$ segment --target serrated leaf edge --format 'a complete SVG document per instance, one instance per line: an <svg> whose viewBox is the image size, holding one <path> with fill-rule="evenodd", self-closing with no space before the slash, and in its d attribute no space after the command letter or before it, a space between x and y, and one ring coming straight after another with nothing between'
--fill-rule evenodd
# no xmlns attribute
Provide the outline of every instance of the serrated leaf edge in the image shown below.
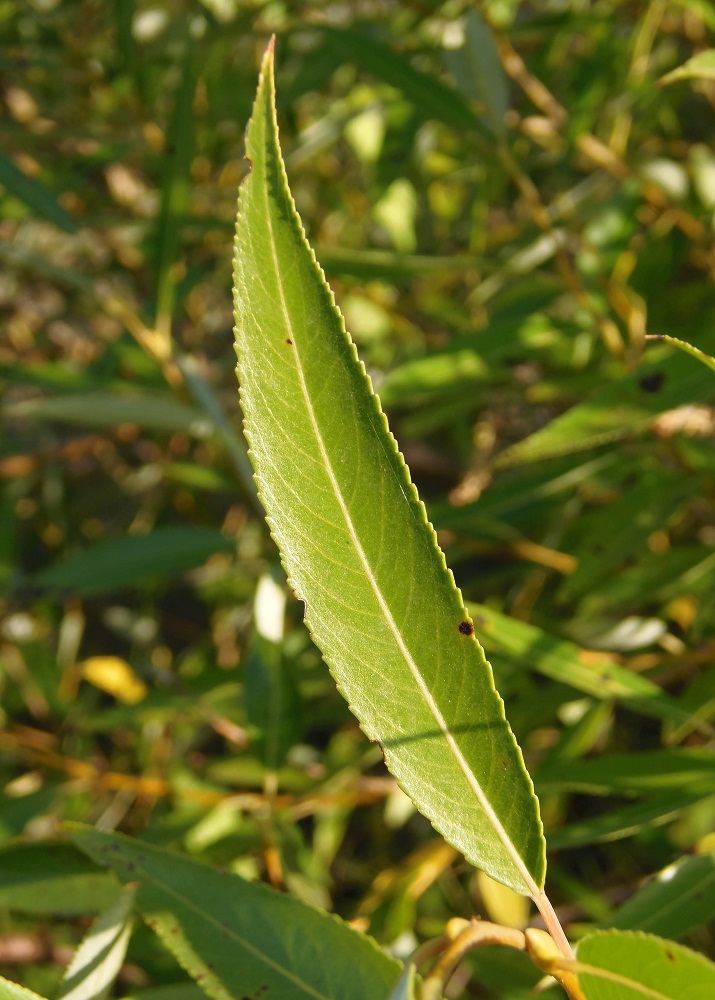
<svg viewBox="0 0 715 1000"><path fill-rule="evenodd" d="M355 548L385 619L425 701L485 814L522 881L525 890L535 901L543 898L542 887L537 884L488 800L481 786L471 770L409 652L376 581L353 524L326 452L300 364L297 369L309 414L329 478ZM292 195L278 141L278 127L275 107L274 62L274 39L271 39L263 57L253 114L246 129L247 137L262 97L267 101L276 151L276 160L294 223L338 318L353 358L360 368L369 388L371 399L383 428L398 457L406 486L418 509L422 523L430 531L434 549L462 604L465 618L471 620L424 506L410 477L407 465L389 426L369 376L350 336L325 275L308 241ZM521 750L507 721L503 701L496 688L490 664L487 662L490 688L496 698L502 721L506 723L508 732L531 790L542 838L542 867L545 874L543 828L533 783L524 763ZM305 606L304 620L333 675L340 691L354 710L335 675L334 664L324 651L319 633L313 630L308 605L291 574L280 545L279 549L289 585ZM420 810L440 833L446 834L437 812L420 805ZM249 456L253 457L251 423L244 407L244 432L249 445ZM272 539L278 544L278 530L273 518L266 516ZM367 736L372 739L369 725L354 712ZM250 173L241 184L238 206L238 219L241 214L241 197ZM282 309L287 328L293 326L283 301ZM258 489L259 499L263 502L260 474L254 476ZM237 221L234 254L239 253L239 234ZM234 301L238 300L238 292L234 281ZM239 382L239 396L243 407L243 393ZM238 329L233 329L238 340Z"/></svg>

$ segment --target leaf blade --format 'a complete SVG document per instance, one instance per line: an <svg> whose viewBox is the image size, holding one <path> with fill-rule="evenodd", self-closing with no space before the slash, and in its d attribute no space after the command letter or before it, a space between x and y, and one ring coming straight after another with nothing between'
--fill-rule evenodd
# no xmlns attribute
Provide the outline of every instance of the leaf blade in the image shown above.
<svg viewBox="0 0 715 1000"><path fill-rule="evenodd" d="M188 974L215 1000L235 1000L239 997L267 993L278 1000L360 1000L364 997L386 997L400 973L399 963L381 952L375 942L348 927L339 920L286 895L228 873L220 873L200 863L128 837L71 824L71 839L96 862L110 867L125 883L136 883L136 905L145 920Z"/></svg>
<svg viewBox="0 0 715 1000"><path fill-rule="evenodd" d="M289 191L278 144L271 54L268 48L246 143L251 172L241 188L234 265L236 345L245 430L267 519L296 596L306 603L306 623L366 735L382 745L388 767L434 826L472 862L517 891L537 896L545 873L544 845L536 798L481 648L473 637L471 622L385 419L303 231Z"/></svg>

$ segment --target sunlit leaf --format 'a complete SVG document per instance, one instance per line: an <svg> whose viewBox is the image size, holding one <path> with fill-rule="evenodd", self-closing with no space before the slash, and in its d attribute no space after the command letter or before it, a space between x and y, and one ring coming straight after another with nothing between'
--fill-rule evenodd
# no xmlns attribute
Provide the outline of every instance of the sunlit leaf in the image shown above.
<svg viewBox="0 0 715 1000"><path fill-rule="evenodd" d="M715 995L715 965L700 954L668 940L636 932L606 931L587 936L578 946L576 968L579 984L587 1000L707 1000Z"/></svg>
<svg viewBox="0 0 715 1000"><path fill-rule="evenodd" d="M18 984L0 977L0 1000L45 1000L34 992Z"/></svg>
<svg viewBox="0 0 715 1000"><path fill-rule="evenodd" d="M715 371L715 359L690 343L669 335L653 335L646 338L650 340L662 340L690 355L700 361L713 371ZM715 56L715 49L712 54Z"/></svg>
<svg viewBox="0 0 715 1000"><path fill-rule="evenodd" d="M109 996L125 958L133 923L132 913L135 891L133 887L125 887L110 907L99 916L86 935L74 955L64 977L57 1000L104 1000Z"/></svg>
<svg viewBox="0 0 715 1000"><path fill-rule="evenodd" d="M273 93L273 55L268 49L246 145L252 169L241 190L235 256L235 297L238 370L246 429L260 493L293 590L306 607L306 623L367 735L381 744L387 764L420 809L467 858L519 892L536 895L544 879L544 847L536 800L482 651L472 634L472 626L378 403L307 242L289 192L278 145Z"/></svg>
<svg viewBox="0 0 715 1000"><path fill-rule="evenodd" d="M688 60L684 64L661 77L658 82L660 86L686 79L700 79L711 80L715 79L715 49L708 49L698 53Z"/></svg>

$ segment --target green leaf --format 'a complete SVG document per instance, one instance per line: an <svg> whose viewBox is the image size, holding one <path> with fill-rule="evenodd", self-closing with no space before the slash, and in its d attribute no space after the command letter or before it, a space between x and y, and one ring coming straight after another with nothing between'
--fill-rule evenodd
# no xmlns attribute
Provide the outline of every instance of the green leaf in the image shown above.
<svg viewBox="0 0 715 1000"><path fill-rule="evenodd" d="M415 990L416 979L415 968L412 963L408 963L394 991L390 995L389 1000L415 1000L416 995Z"/></svg>
<svg viewBox="0 0 715 1000"><path fill-rule="evenodd" d="M296 1000L358 1000L386 998L399 975L400 965L382 953L371 939L350 929L337 919L285 895L231 874L221 874L203 865L130 838L75 826L70 834L77 845L98 862L110 866L124 882L137 883L136 906L187 973L215 1000L233 1000L263 992Z"/></svg>
<svg viewBox="0 0 715 1000"><path fill-rule="evenodd" d="M164 986L143 990L126 997L123 1000L204 1000L206 994L197 986L190 982L188 983L176 983Z"/></svg>
<svg viewBox="0 0 715 1000"><path fill-rule="evenodd" d="M596 795L637 794L671 791L685 788L715 793L715 771L711 749L676 748L667 750L644 751L628 754L609 754L585 760L570 762L567 769L561 763L551 768L541 767L538 773L538 788L567 790Z"/></svg>
<svg viewBox="0 0 715 1000"><path fill-rule="evenodd" d="M601 815L565 825L549 833L549 846L555 849L571 849L601 842L609 842L633 836L645 829L665 824L673 820L685 809L703 800L707 796L700 790L688 790L650 799L611 810Z"/></svg>
<svg viewBox="0 0 715 1000"><path fill-rule="evenodd" d="M461 94L435 77L415 68L406 57L376 41L364 32L349 29L323 28L333 50L362 67L377 78L401 91L413 104L417 112L424 117L440 120L454 128L489 139L490 131L485 124L473 111Z"/></svg>
<svg viewBox="0 0 715 1000"><path fill-rule="evenodd" d="M545 875L544 844L536 800L481 647L475 640L465 608L368 380L305 236L288 188L279 148L274 108L272 48L266 54L246 147L253 169L241 188L235 257L235 301L238 371L246 431L261 497L294 593L305 603L305 621L366 734L381 744L388 767L434 826L473 863L519 892L538 895Z"/></svg>
<svg viewBox="0 0 715 1000"><path fill-rule="evenodd" d="M44 184L20 170L13 161L4 155L0 154L0 183L6 190L25 204L37 215L52 223L62 230L67 233L76 233L78 229L76 222L57 202L54 195Z"/></svg>
<svg viewBox="0 0 715 1000"><path fill-rule="evenodd" d="M710 1000L715 994L715 966L702 955L670 941L637 932L606 931L598 932L583 939L578 946L576 969L580 986L587 1000Z"/></svg>
<svg viewBox="0 0 715 1000"><path fill-rule="evenodd" d="M683 79L702 79L711 80L715 79L715 49L709 49L698 53L679 67L669 72L659 79L658 85L663 86Z"/></svg>
<svg viewBox="0 0 715 1000"><path fill-rule="evenodd" d="M172 575L202 565L210 556L222 551L227 552L234 550L234 544L217 530L208 528L175 526L156 529L146 535L135 535L104 541L71 555L63 562L33 575L30 580L36 586L56 590L73 590L83 594L105 593L145 581Z"/></svg>
<svg viewBox="0 0 715 1000"><path fill-rule="evenodd" d="M676 938L715 919L715 853L699 856L685 856L660 872L614 913L607 923L608 927L637 930Z"/></svg>
<svg viewBox="0 0 715 1000"><path fill-rule="evenodd" d="M582 451L627 437L647 429L661 413L679 406L709 400L715 393L715 386L710 375L690 362L683 354L663 356L661 360L647 360L633 375L607 384L582 403L576 405L535 433L503 452L497 461L498 466L519 464Z"/></svg>
<svg viewBox="0 0 715 1000"><path fill-rule="evenodd" d="M18 843L9 845L0 851L0 906L28 913L53 914L68 916L95 914L108 906L117 895L119 886L113 875L100 870L72 845L56 843Z"/></svg>
<svg viewBox="0 0 715 1000"><path fill-rule="evenodd" d="M477 10L468 10L465 20L465 38L463 47L445 52L445 60L455 79L461 93L467 97L481 101L487 112L490 123L496 133L502 133L509 100L509 88L507 79L499 57L492 32Z"/></svg>
<svg viewBox="0 0 715 1000"><path fill-rule="evenodd" d="M112 904L94 923L78 948L66 972L57 1000L105 1000L109 993L124 962L133 924L132 912L134 902L135 888L130 886L124 888Z"/></svg>
<svg viewBox="0 0 715 1000"><path fill-rule="evenodd" d="M164 330L169 328L174 304L176 277L173 269L180 249L181 232L190 202L191 183L189 175L193 143L193 116L194 92L196 87L195 50L195 39L187 39L182 60L180 81L176 92L174 108L167 134L167 146L171 156L165 158L166 172L163 179L161 208L156 232L156 298L155 313L157 325Z"/></svg>
<svg viewBox="0 0 715 1000"><path fill-rule="evenodd" d="M44 1000L44 998L24 987L0 977L0 1000Z"/></svg>
<svg viewBox="0 0 715 1000"><path fill-rule="evenodd" d="M60 421L92 427L113 427L122 423L134 424L145 429L171 432L182 429L198 438L205 438L211 435L214 429L212 422L198 409L176 402L168 394L156 392L133 393L94 392L24 400L4 408L4 414L8 417L18 417Z"/></svg>
<svg viewBox="0 0 715 1000"><path fill-rule="evenodd" d="M698 348L683 340L667 335L647 335L646 340L661 340L666 342L700 361L713 371L715 371L715 359ZM715 56L715 49L713 53Z"/></svg>
<svg viewBox="0 0 715 1000"><path fill-rule="evenodd" d="M637 713L681 723L691 716L650 680L615 663L607 654L585 651L574 643L552 635L535 626L496 612L484 605L470 604L477 635L487 651L500 652L522 666L602 700L615 700Z"/></svg>

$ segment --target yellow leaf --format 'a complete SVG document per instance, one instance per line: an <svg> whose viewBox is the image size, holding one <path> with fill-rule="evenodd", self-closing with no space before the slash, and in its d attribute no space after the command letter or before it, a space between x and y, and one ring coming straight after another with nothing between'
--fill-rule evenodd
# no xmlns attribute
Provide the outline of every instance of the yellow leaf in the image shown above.
<svg viewBox="0 0 715 1000"><path fill-rule="evenodd" d="M135 704L142 700L147 694L147 688L143 681L139 678L128 663L119 657L111 656L95 656L87 659L79 665L83 678L96 687L110 694L120 701L126 704Z"/></svg>
<svg viewBox="0 0 715 1000"><path fill-rule="evenodd" d="M518 894L508 887L496 882L484 873L480 871L475 874L479 890L488 918L492 921L501 925L513 928L523 929L529 923L530 907L528 899L522 895Z"/></svg>

